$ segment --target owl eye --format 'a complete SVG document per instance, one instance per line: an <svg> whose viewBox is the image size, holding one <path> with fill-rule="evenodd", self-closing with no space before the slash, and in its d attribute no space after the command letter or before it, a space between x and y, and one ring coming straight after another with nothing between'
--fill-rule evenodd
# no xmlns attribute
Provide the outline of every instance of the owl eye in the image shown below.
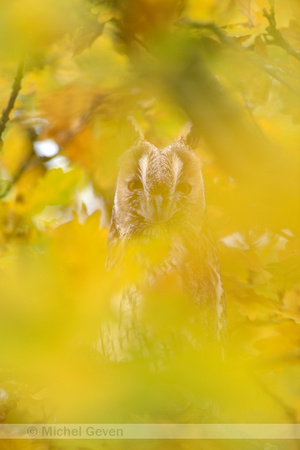
<svg viewBox="0 0 300 450"><path fill-rule="evenodd" d="M179 183L176 187L176 192L183 193L181 194L187 195L191 192L192 188L192 186L190 184L182 182L183 183Z"/></svg>
<svg viewBox="0 0 300 450"><path fill-rule="evenodd" d="M128 183L128 188L130 191L141 190L143 189L143 185L141 181L137 180L133 180Z"/></svg>

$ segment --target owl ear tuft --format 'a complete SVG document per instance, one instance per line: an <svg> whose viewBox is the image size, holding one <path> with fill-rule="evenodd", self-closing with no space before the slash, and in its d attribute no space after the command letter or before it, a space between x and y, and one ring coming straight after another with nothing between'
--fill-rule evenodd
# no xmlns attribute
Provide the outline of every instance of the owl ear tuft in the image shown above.
<svg viewBox="0 0 300 450"><path fill-rule="evenodd" d="M134 117L130 115L130 116L127 117L127 122L133 127L135 135L136 140L144 140L144 135L140 127L137 123Z"/></svg>
<svg viewBox="0 0 300 450"><path fill-rule="evenodd" d="M187 130L181 138L180 140L189 148L193 150L197 148L200 144L201 137L198 130L197 131L195 125L192 124L192 122L188 122L185 127L186 131Z"/></svg>
<svg viewBox="0 0 300 450"><path fill-rule="evenodd" d="M139 141L144 140L144 136L142 131L138 124L133 116L128 116L125 120L121 120L119 124L119 139L121 147L125 150L133 146L139 142Z"/></svg>

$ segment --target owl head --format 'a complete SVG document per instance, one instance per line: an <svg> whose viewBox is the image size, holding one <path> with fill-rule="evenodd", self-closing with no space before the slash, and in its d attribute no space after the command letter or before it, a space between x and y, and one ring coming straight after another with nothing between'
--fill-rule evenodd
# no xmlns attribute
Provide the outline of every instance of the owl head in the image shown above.
<svg viewBox="0 0 300 450"><path fill-rule="evenodd" d="M141 138L137 143L124 153L120 161L120 168L115 195L112 220L112 227L119 237L131 237L143 234L151 234L158 230L169 233L173 230L185 232L192 231L193 227L201 227L205 213L205 199L200 160L183 138L162 150Z"/></svg>

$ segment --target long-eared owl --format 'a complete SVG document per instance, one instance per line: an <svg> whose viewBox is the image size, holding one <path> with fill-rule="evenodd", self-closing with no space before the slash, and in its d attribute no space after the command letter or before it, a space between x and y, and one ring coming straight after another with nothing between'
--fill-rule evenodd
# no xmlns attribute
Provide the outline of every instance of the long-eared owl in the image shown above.
<svg viewBox="0 0 300 450"><path fill-rule="evenodd" d="M166 352L189 345L194 348L201 348L209 346L222 347L227 328L226 305L220 273L219 257L215 244L207 225L205 196L200 160L189 144L187 138L182 138L171 145L161 150L140 137L121 157L108 240L107 259L107 269L117 271L119 277L125 278L124 287L112 299L112 313L114 320L102 328L98 342L98 349L109 359L117 361L130 358L134 355L146 356L154 352Z"/></svg>

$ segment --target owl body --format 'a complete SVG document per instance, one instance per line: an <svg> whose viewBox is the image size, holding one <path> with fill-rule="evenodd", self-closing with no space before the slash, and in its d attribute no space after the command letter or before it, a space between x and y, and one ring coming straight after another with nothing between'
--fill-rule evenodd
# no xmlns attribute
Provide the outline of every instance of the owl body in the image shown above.
<svg viewBox="0 0 300 450"><path fill-rule="evenodd" d="M171 348L174 335L176 341L198 347L212 343L222 343L226 332L226 304L221 280L218 253L214 242L207 228L205 197L200 160L183 139L160 151L153 145L141 139L133 147L126 151L121 159L108 240L107 265L108 270L119 270L132 268L140 274L138 279L123 289L116 297L114 301L116 321L101 332L101 351L111 359L118 360L126 359L132 351L141 355L148 355L154 347L161 350L167 347ZM163 326L158 320L163 316ZM151 322L148 317L158 319Z"/></svg>

